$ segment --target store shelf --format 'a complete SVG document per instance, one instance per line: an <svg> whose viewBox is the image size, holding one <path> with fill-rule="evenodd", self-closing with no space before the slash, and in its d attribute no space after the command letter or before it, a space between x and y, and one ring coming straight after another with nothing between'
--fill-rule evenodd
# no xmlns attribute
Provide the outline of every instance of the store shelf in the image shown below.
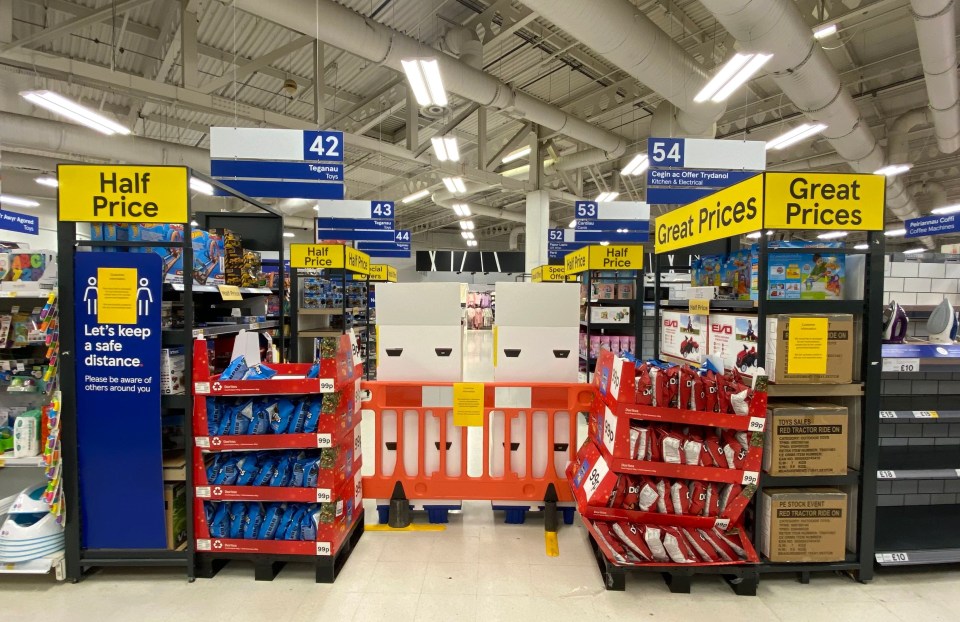
<svg viewBox="0 0 960 622"><path fill-rule="evenodd" d="M960 562L960 530L955 529L960 522L960 505L927 505L921 506L877 507L876 560L882 566L911 565Z"/></svg>
<svg viewBox="0 0 960 622"><path fill-rule="evenodd" d="M914 445L910 446L880 446L879 451L878 473L888 473L893 475L878 476L879 479L931 479L956 478L960 477L960 445Z"/></svg>
<svg viewBox="0 0 960 622"><path fill-rule="evenodd" d="M894 411L888 410L882 410L879 415L881 419L890 419L913 420L927 422L946 421L960 421L960 411L956 410L931 410L927 411L899 410Z"/></svg>
<svg viewBox="0 0 960 622"><path fill-rule="evenodd" d="M48 290L38 289L36 290L26 290L4 291L0 291L0 299L14 299L18 298L23 299L47 299L51 293L57 292L54 290Z"/></svg>
<svg viewBox="0 0 960 622"><path fill-rule="evenodd" d="M863 395L864 391L863 383L852 383L848 384L780 384L768 384L768 396L773 397L858 397Z"/></svg>
<svg viewBox="0 0 960 622"><path fill-rule="evenodd" d="M176 550L150 549L89 549L84 551L80 561L81 566L151 566L158 567L169 566L176 567L187 566L191 563L189 552L184 548Z"/></svg>
<svg viewBox="0 0 960 622"><path fill-rule="evenodd" d="M710 310L737 310L741 311L748 310L755 310L757 303L753 300L727 300L715 299L710 301ZM689 300L685 299L670 299L661 303L661 307L689 308Z"/></svg>
<svg viewBox="0 0 960 622"><path fill-rule="evenodd" d="M242 287L238 289L242 294L263 295L274 293L270 288L254 288ZM194 284L192 290L195 293L220 293L218 285L200 285ZM184 291L184 284L180 283L164 283L165 288L180 292Z"/></svg>
<svg viewBox="0 0 960 622"><path fill-rule="evenodd" d="M0 454L0 467L43 467L45 463L42 455L29 457L13 457L13 451Z"/></svg>
<svg viewBox="0 0 960 622"><path fill-rule="evenodd" d="M858 484L860 477L860 473L854 470L848 469L847 473L842 475L825 475L803 476L798 475L780 476L775 476L762 472L760 478L760 483L762 487L791 487L814 486L852 486Z"/></svg>
<svg viewBox="0 0 960 622"><path fill-rule="evenodd" d="M777 314L801 314L805 313L828 314L859 314L864 312L865 302L861 300L768 300L765 305L766 313L770 315Z"/></svg>
<svg viewBox="0 0 960 622"><path fill-rule="evenodd" d="M352 328L356 332L366 331L367 327L364 323L363 325L356 325L342 329L310 330L303 330L299 331L298 336L301 338L324 337L336 337L344 334Z"/></svg>
<svg viewBox="0 0 960 622"><path fill-rule="evenodd" d="M161 406L164 408L172 408L186 410L192 407L192 399L189 395L181 394L177 394L173 395L161 395Z"/></svg>
<svg viewBox="0 0 960 622"><path fill-rule="evenodd" d="M883 365L882 370L886 372L907 373L920 373L934 371L960 371L960 344L936 344L923 341L909 341L902 344L882 344Z"/></svg>
<svg viewBox="0 0 960 622"><path fill-rule="evenodd" d="M299 315L343 315L344 312L342 308L315 309L301 308L297 310ZM346 309L346 312L354 315L363 311L363 307L352 307Z"/></svg>
<svg viewBox="0 0 960 622"><path fill-rule="evenodd" d="M192 329L191 334L192 340L202 336L206 338L236 334L243 330L253 331L279 328L280 322L276 320L268 320L261 322L256 322L245 324L230 324L206 326ZM182 343L183 329L179 328L177 329L164 329L162 332L162 342L165 347L186 345Z"/></svg>
<svg viewBox="0 0 960 622"><path fill-rule="evenodd" d="M582 327L586 327L602 329L620 329L633 331L633 327L632 323L614 322L589 322L581 320L579 325Z"/></svg>
<svg viewBox="0 0 960 622"><path fill-rule="evenodd" d="M846 553L844 561L803 563L771 562L761 554L759 567L761 574L768 573L772 574L779 573L801 573L824 572L839 572L860 569L860 564L857 560L857 555L852 553Z"/></svg>
<svg viewBox="0 0 960 622"><path fill-rule="evenodd" d="M636 303L636 299L595 299L589 301L589 304L594 305L594 304L615 306L632 306ZM581 300L581 308L585 303Z"/></svg>

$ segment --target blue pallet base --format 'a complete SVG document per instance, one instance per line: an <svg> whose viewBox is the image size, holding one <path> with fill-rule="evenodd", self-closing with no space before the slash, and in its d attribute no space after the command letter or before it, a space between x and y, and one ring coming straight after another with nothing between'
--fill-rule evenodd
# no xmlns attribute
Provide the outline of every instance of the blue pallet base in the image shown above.
<svg viewBox="0 0 960 622"><path fill-rule="evenodd" d="M449 512L461 509L460 506L426 506L422 509L426 511L429 523L434 524L445 524L449 523ZM378 505L377 508L379 524L387 524L389 519L389 505Z"/></svg>

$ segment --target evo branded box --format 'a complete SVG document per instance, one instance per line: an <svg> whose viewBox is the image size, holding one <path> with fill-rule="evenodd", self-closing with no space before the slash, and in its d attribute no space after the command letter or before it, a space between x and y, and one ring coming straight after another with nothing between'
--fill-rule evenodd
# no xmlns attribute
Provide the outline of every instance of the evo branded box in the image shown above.
<svg viewBox="0 0 960 622"><path fill-rule="evenodd" d="M703 316L673 311L664 311L661 315L661 337L660 344L661 354L680 359L698 365L704 361L707 351L708 334L707 329L707 316Z"/></svg>
<svg viewBox="0 0 960 622"><path fill-rule="evenodd" d="M848 495L837 488L774 488L764 489L759 504L759 527L761 535L760 552L772 562L823 562L840 561L845 559L848 504Z"/></svg>
<svg viewBox="0 0 960 622"><path fill-rule="evenodd" d="M842 475L847 472L848 458L848 411L846 407L823 403L814 404L781 403L769 405L767 412L767 420L764 432L763 470L772 475L808 476L831 475Z"/></svg>
<svg viewBox="0 0 960 622"><path fill-rule="evenodd" d="M852 380L854 341L854 323L853 316L849 314L803 314L801 315L777 315L768 317L765 335L766 345L766 353L765 368L770 381L779 384L849 384ZM789 347L789 326L791 317L824 317L828 319L827 352L826 374L788 374Z"/></svg>
<svg viewBox="0 0 960 622"><path fill-rule="evenodd" d="M723 360L724 369L737 368L740 372L752 376L758 364L758 343L761 331L756 315L717 314L712 312L708 318L708 327L707 354L719 356Z"/></svg>

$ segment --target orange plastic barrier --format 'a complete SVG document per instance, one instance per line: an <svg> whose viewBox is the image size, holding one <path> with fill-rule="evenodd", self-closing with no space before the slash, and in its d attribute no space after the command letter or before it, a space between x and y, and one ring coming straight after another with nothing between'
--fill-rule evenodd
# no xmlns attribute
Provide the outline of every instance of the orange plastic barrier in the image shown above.
<svg viewBox="0 0 960 622"><path fill-rule="evenodd" d="M375 442L372 448L374 473L363 478L364 498L390 499L396 483L401 483L408 499L519 501L542 501L549 485L554 484L559 501L572 501L573 497L565 478L565 469L576 455L578 412L589 412L595 393L594 387L581 384L484 383L484 406L483 425L474 429L453 425L453 383L362 382L365 395L362 404L363 419L375 423ZM467 464L482 454L481 473L471 476Z"/></svg>

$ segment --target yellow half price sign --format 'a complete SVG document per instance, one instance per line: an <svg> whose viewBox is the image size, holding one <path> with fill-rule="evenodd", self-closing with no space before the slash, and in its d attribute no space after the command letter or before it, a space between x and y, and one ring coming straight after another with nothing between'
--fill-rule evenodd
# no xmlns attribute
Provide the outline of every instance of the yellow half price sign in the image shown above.
<svg viewBox="0 0 960 622"><path fill-rule="evenodd" d="M643 268L644 251L641 245L599 245L584 247L565 256L564 272L565 276L591 270L639 270Z"/></svg>
<svg viewBox="0 0 960 622"><path fill-rule="evenodd" d="M290 244L290 267L301 269L345 269L358 274L367 275L370 271L370 259L367 254L339 244Z"/></svg>
<svg viewBox="0 0 960 622"><path fill-rule="evenodd" d="M692 315L708 316L710 313L710 299L689 299L689 313Z"/></svg>
<svg viewBox="0 0 960 622"><path fill-rule="evenodd" d="M821 375L826 373L827 369L828 327L828 318L822 317L791 317L788 322L787 374L812 374Z"/></svg>
<svg viewBox="0 0 960 622"><path fill-rule="evenodd" d="M243 300L242 295L238 286L221 284L217 286L220 293L223 301L234 301Z"/></svg>
<svg viewBox="0 0 960 622"><path fill-rule="evenodd" d="M189 175L186 167L171 166L95 165L72 165L60 164L58 168L58 219L62 221L131 223L157 224L162 223L185 223L189 220L188 211Z"/></svg>
<svg viewBox="0 0 960 622"><path fill-rule="evenodd" d="M454 426L482 426L484 410L484 383L453 383L453 406Z"/></svg>

